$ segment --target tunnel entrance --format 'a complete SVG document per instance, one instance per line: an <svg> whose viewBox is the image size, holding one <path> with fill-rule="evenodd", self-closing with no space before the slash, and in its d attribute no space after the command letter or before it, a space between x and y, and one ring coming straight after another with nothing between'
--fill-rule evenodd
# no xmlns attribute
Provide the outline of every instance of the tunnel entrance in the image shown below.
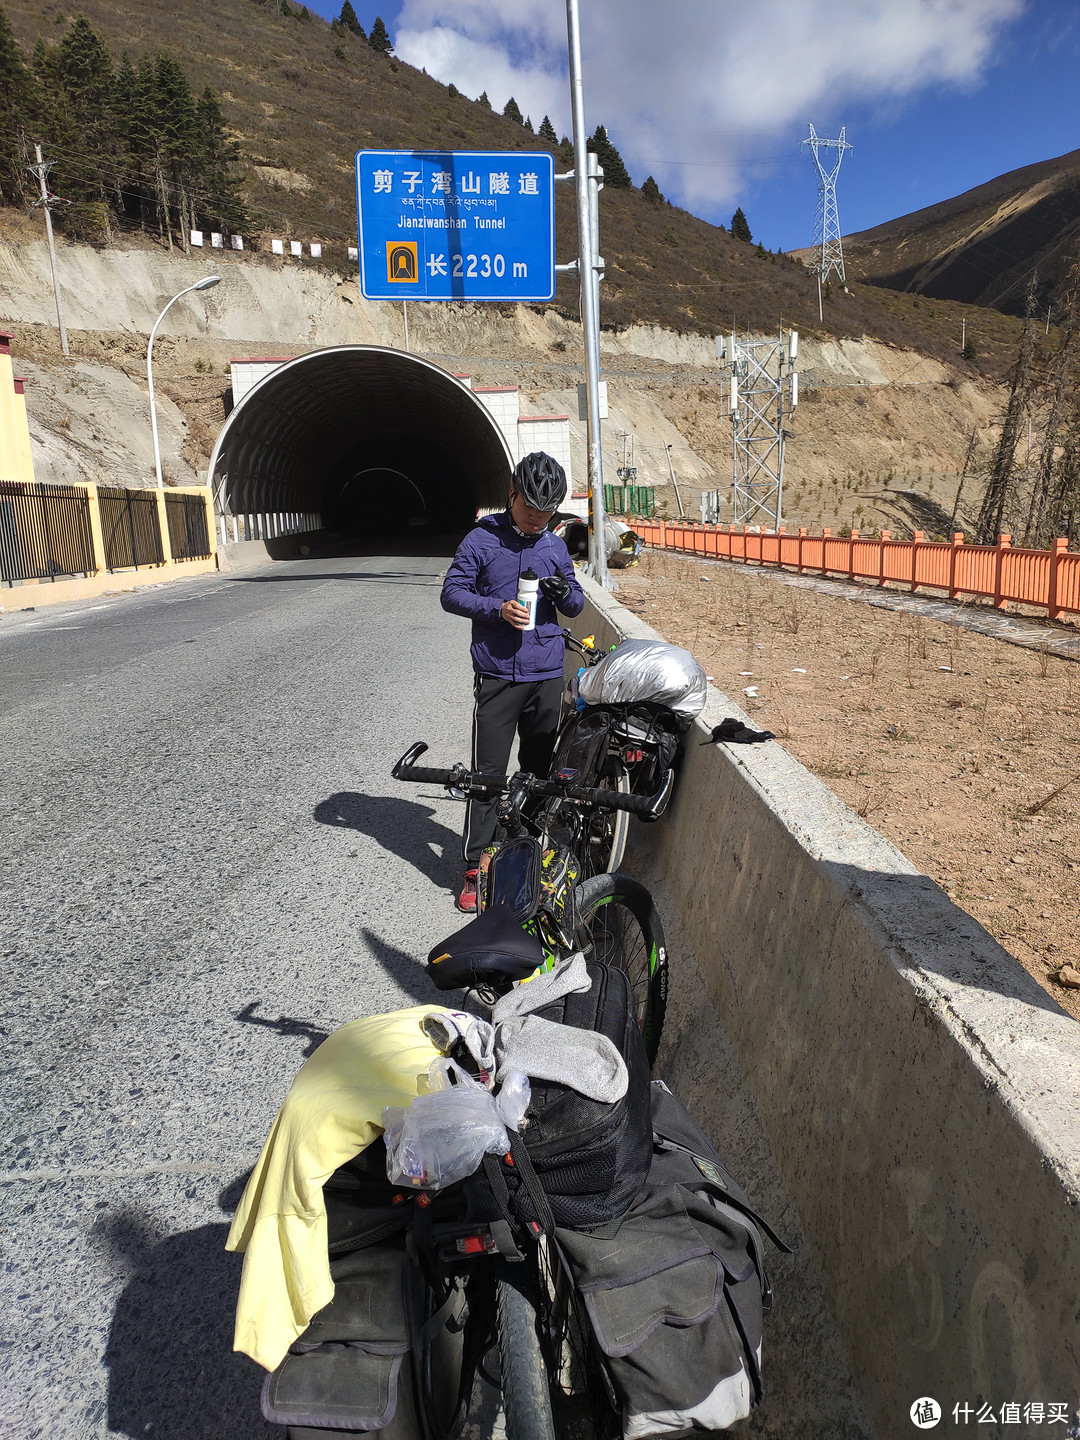
<svg viewBox="0 0 1080 1440"><path fill-rule="evenodd" d="M505 504L513 461L505 440L493 417L466 384L429 360L385 347L357 345L326 348L281 363L253 387L231 411L218 437L209 470L219 514L305 517L275 533L316 528L359 539L377 535L448 534L469 528L478 510Z"/></svg>

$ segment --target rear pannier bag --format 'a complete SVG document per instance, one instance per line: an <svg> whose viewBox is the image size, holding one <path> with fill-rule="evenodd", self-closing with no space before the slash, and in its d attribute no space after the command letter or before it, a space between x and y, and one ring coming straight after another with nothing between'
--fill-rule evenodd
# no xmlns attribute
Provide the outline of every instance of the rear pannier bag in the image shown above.
<svg viewBox="0 0 1080 1440"><path fill-rule="evenodd" d="M614 716L609 709L601 708L587 709L572 717L564 727L557 741L552 764L552 773L563 771L575 772L574 778L577 784L589 787L597 785L606 756Z"/></svg>
<svg viewBox="0 0 1080 1440"><path fill-rule="evenodd" d="M744 1196L686 1110L659 1081L652 1085L654 1149L648 1180L620 1222L584 1234L561 1228L556 1237L566 1256L621 1405L625 1440L697 1429L725 1430L745 1419L761 1401L761 1322L772 1298L763 1265L760 1225Z"/></svg>
<svg viewBox="0 0 1080 1440"><path fill-rule="evenodd" d="M334 1300L319 1312L262 1388L262 1411L268 1422L288 1426L291 1440L304 1440L333 1431L347 1435L384 1429L388 1440L411 1440L420 1433L412 1395L409 1312L416 1299L410 1292L421 1279L403 1246L375 1245L341 1255L332 1265L335 1287Z"/></svg>
<svg viewBox="0 0 1080 1440"><path fill-rule="evenodd" d="M385 1146L380 1138L326 1179L325 1186L330 1267L336 1290L332 1302L318 1313L262 1388L262 1410L268 1421L287 1427L288 1440L344 1440L378 1430L381 1440L423 1440L426 1430L419 1413L415 1384L416 1366L436 1367L444 1378L441 1421L447 1423L472 1387L472 1359L463 1354L461 1329L463 1292L455 1291L455 1302L442 1307L437 1323L424 1319L432 1302L427 1282L408 1247L408 1231L438 1209L439 1219L460 1220L464 1215L464 1198L450 1191L419 1211L417 1191L403 1191L387 1180ZM442 1422L440 1432L454 1427Z"/></svg>
<svg viewBox="0 0 1080 1440"><path fill-rule="evenodd" d="M531 1100L521 1140L557 1225L579 1228L607 1224L624 1214L649 1174L652 1150L649 1065L634 1014L629 980L623 971L589 960L586 965L592 984L587 992L570 994L535 1012L538 1017L606 1035L623 1057L628 1073L627 1093L613 1104L591 1099L561 1083L533 1080ZM482 1220L505 1218L505 1206L496 1192L506 1186L513 1220L543 1221L520 1178L519 1165L490 1157L492 1163L463 1183L475 1217Z"/></svg>

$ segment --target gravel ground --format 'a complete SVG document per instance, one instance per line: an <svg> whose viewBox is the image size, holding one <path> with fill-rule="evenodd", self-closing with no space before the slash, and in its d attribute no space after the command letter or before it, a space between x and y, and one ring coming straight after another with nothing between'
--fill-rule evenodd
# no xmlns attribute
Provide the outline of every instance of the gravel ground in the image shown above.
<svg viewBox="0 0 1080 1440"><path fill-rule="evenodd" d="M637 567L619 573L619 599L671 640L693 651L718 686L905 853L999 940L1067 1011L1080 1020L1080 990L1062 983L1078 960L1077 884L1080 879L1080 663L1033 652L920 615L904 615L801 588L763 582L763 572L646 551Z"/></svg>

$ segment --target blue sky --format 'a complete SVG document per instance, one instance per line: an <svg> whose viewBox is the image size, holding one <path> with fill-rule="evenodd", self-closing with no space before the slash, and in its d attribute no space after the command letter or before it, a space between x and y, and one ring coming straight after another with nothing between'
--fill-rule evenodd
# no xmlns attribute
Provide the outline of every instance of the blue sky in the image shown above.
<svg viewBox="0 0 1080 1440"><path fill-rule="evenodd" d="M753 0L667 0L581 0L588 124L606 123L637 184L652 172L666 195L706 219L726 224L736 204L743 206L756 240L786 249L812 243L817 179L801 141L811 120L820 135L835 136L843 124L854 149L845 157L837 189L841 226L849 234L954 195L1012 169L1080 148L1080 0ZM352 0L363 25L381 13L404 58L475 97L484 88L499 109L511 92L536 123L547 111L561 133L569 128L563 0ZM308 0L309 7L330 18L341 0Z"/></svg>

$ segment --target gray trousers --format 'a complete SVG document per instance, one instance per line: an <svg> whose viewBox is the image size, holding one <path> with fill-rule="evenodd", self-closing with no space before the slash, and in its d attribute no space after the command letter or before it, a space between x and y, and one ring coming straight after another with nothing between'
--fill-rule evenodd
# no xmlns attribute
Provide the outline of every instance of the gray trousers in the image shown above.
<svg viewBox="0 0 1080 1440"><path fill-rule="evenodd" d="M519 741L519 768L546 779L559 726L562 678L519 682L478 674L474 682L475 701L472 734L472 769L489 775L506 774L515 732ZM499 796L487 801L471 800L467 803L462 849L467 869L476 866L483 849L493 841L496 825L496 807Z"/></svg>

